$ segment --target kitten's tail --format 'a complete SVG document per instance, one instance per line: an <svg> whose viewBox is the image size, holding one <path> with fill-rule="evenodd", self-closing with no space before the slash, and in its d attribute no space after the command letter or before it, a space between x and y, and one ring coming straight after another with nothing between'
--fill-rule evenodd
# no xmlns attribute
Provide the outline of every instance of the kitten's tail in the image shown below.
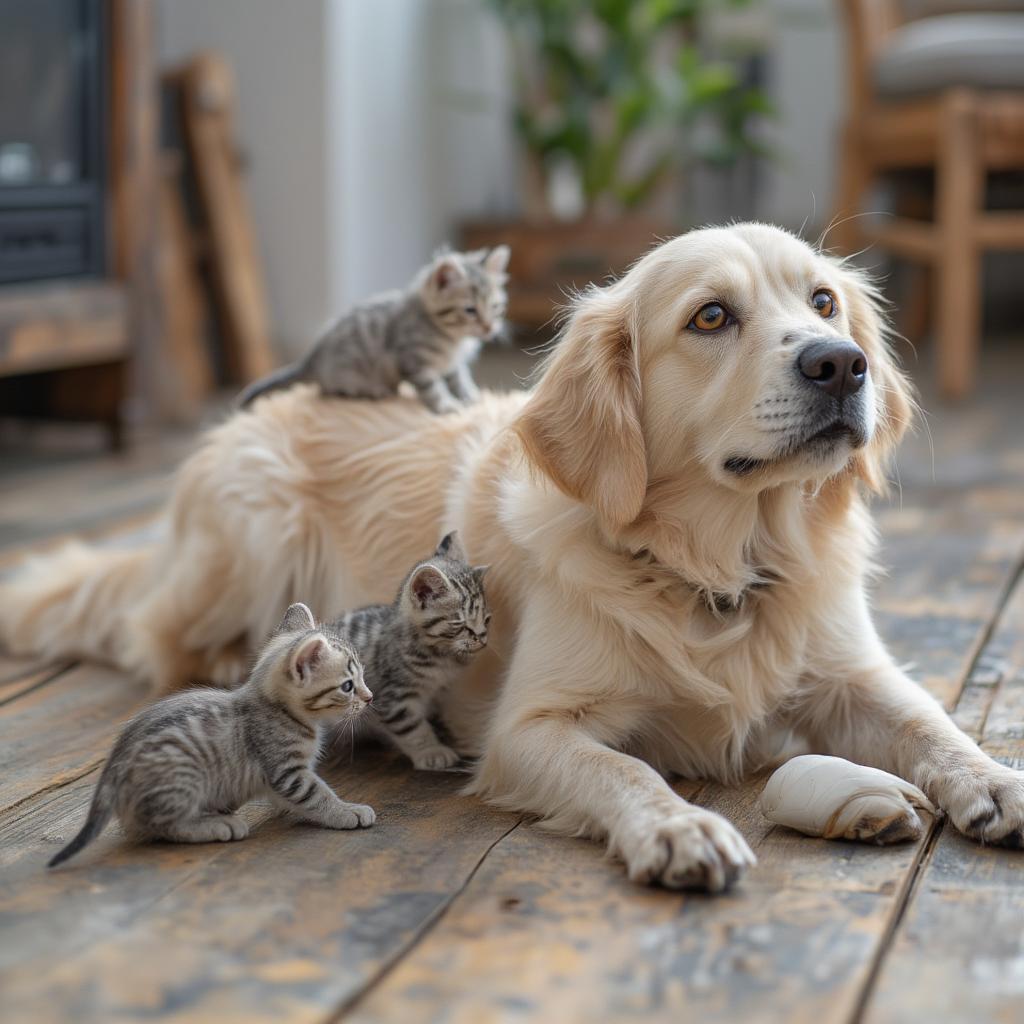
<svg viewBox="0 0 1024 1024"><path fill-rule="evenodd" d="M112 762L108 761L102 773L93 796L86 821L81 829L71 842L50 859L47 866L53 868L67 860L79 852L101 833L113 815L116 792L114 773L111 766Z"/></svg>
<svg viewBox="0 0 1024 1024"><path fill-rule="evenodd" d="M248 385L242 392L237 401L238 408L246 408L258 397L273 391L287 387L304 379L304 369L301 362L296 362L283 367Z"/></svg>

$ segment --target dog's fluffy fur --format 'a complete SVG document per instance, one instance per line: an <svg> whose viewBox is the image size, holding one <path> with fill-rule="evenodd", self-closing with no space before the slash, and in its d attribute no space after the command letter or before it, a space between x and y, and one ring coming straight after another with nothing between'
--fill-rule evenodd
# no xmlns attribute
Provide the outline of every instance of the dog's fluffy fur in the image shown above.
<svg viewBox="0 0 1024 1024"><path fill-rule="evenodd" d="M180 472L164 539L145 550L106 552L74 547L31 566L0 594L0 635L13 650L104 658L171 689L195 677L229 683L290 601L305 600L321 617L390 595L396 580L448 530L458 528L474 561L491 563L487 587L494 611L491 647L448 701L447 714L464 748L480 755L473 789L494 803L541 816L552 828L605 838L635 879L722 889L754 861L744 841L724 818L686 803L663 780L669 773L731 781L770 758L794 735L818 750L893 771L921 786L960 828L981 840L1020 845L1024 823L1023 776L989 760L891 660L872 624L864 588L875 540L861 491L882 488L886 462L911 417L907 388L887 349L875 293L858 274L776 228L742 225L687 234L653 250L620 281L582 297L532 393L490 397L454 416L434 417L415 402L321 399L305 386L271 396L212 432ZM794 360L805 342L852 337L868 358L868 379L856 398L856 428L804 444L820 413L820 391L796 373ZM738 322L711 336L687 328L697 309L713 300L728 308ZM810 297L824 287L836 296L836 315L822 320Z"/></svg>

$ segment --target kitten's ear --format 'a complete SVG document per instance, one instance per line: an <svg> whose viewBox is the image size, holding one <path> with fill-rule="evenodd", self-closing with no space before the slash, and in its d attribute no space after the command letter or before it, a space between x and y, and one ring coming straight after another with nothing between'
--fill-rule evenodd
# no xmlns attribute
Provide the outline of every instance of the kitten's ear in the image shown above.
<svg viewBox="0 0 1024 1024"><path fill-rule="evenodd" d="M478 581L482 581L484 577L490 569L490 564L479 566L473 567L472 571Z"/></svg>
<svg viewBox="0 0 1024 1024"><path fill-rule="evenodd" d="M483 261L484 269L490 273L495 275L504 273L507 269L510 258L510 249L508 245L502 244L493 248L486 255Z"/></svg>
<svg viewBox="0 0 1024 1024"><path fill-rule="evenodd" d="M458 531L451 531L443 537L435 552L436 555L446 557L455 560L466 561L465 553L458 535Z"/></svg>
<svg viewBox="0 0 1024 1024"><path fill-rule="evenodd" d="M429 564L423 565L416 569L409 582L409 592L414 603L422 610L429 604L436 602L450 591L451 585L443 573L435 567Z"/></svg>
<svg viewBox="0 0 1024 1024"><path fill-rule="evenodd" d="M292 654L291 663L291 675L296 682L305 683L309 681L327 650L327 644L323 636L317 633L302 640L296 647Z"/></svg>
<svg viewBox="0 0 1024 1024"><path fill-rule="evenodd" d="M282 621L278 628L278 632L295 632L304 631L316 628L316 623L311 611L305 604L299 602L293 604L288 608Z"/></svg>
<svg viewBox="0 0 1024 1024"><path fill-rule="evenodd" d="M443 291L465 276L462 268L455 256L445 256L435 266L432 275L432 283L437 290Z"/></svg>

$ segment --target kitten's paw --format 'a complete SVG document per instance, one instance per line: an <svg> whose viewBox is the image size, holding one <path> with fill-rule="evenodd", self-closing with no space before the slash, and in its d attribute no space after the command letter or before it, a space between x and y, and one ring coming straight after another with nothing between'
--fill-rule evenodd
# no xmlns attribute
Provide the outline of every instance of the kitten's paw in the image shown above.
<svg viewBox="0 0 1024 1024"><path fill-rule="evenodd" d="M347 804L339 812L332 826L340 830L349 830L373 825L376 819L375 811L369 805Z"/></svg>
<svg viewBox="0 0 1024 1024"><path fill-rule="evenodd" d="M946 779L937 802L948 815L957 829L966 835L983 843L1020 849L1024 847L1024 773L993 763L990 769L980 774L963 774Z"/></svg>
<svg viewBox="0 0 1024 1024"><path fill-rule="evenodd" d="M418 753L412 757L413 766L417 770L440 770L449 768L460 762L460 755L452 749L441 744L436 747Z"/></svg>
<svg viewBox="0 0 1024 1024"><path fill-rule="evenodd" d="M224 815L220 820L223 825L227 828L229 834L225 837L225 841L238 840L245 839L249 833L249 828L248 824L244 819L237 815Z"/></svg>
<svg viewBox="0 0 1024 1024"><path fill-rule="evenodd" d="M371 827L375 822L376 816L374 809L367 805L359 805L355 804L350 807L357 816L359 827Z"/></svg>
<svg viewBox="0 0 1024 1024"><path fill-rule="evenodd" d="M617 848L625 860L630 880L642 883L657 883L673 889L700 889L712 892L720 892L730 887L747 869L756 863L756 858L743 838L730 823L715 813L698 808L678 811L631 835L620 837Z"/></svg>
<svg viewBox="0 0 1024 1024"><path fill-rule="evenodd" d="M191 820L178 822L156 834L157 838L165 839L172 842L195 843L222 842L244 839L248 833L248 825L244 820L236 815L224 815L210 814Z"/></svg>

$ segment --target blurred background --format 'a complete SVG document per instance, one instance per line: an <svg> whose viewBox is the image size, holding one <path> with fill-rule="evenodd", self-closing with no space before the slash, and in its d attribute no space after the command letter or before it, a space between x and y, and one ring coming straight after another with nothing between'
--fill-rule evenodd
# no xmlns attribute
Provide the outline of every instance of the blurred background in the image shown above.
<svg viewBox="0 0 1024 1024"><path fill-rule="evenodd" d="M24 555L72 536L129 549L159 534L176 471L206 425L227 418L241 386L306 350L324 324L375 291L402 286L439 245L512 247L508 341L487 345L474 372L483 384L522 387L568 293L621 272L659 239L707 223L752 218L775 222L874 271L892 306L899 352L926 410L899 451L891 494L875 502L886 574L871 586L875 621L894 655L995 758L1021 769L1024 764L1024 0L0 0L0 580ZM380 808L385 824L352 842L312 828L285 843L276 826L236 847L120 853L79 875L45 875L43 851L83 816L102 751L148 693L112 668L0 653L0 978L8 1020L574 1020L967 1022L1024 1020L1021 854L976 846L935 818L920 841L879 850L808 841L761 821L755 788L682 783L697 805L727 812L756 848L761 865L739 891L713 901L634 888L589 845L549 836L457 793L458 776L402 773L391 761L333 777ZM82 589L80 610L112 593L101 586Z"/></svg>
<svg viewBox="0 0 1024 1024"><path fill-rule="evenodd" d="M512 245L510 345L486 351L479 372L486 382L517 387L567 292L620 272L657 240L701 224L755 218L778 223L868 266L884 279L910 370L935 408L942 399L974 402L1017 373L1024 220L1024 2L1017 0L294 0L0 0L0 448L11 458L70 421L58 444L115 446L153 424L196 424L241 384L305 350L328 320L377 290L403 285L438 246Z"/></svg>

